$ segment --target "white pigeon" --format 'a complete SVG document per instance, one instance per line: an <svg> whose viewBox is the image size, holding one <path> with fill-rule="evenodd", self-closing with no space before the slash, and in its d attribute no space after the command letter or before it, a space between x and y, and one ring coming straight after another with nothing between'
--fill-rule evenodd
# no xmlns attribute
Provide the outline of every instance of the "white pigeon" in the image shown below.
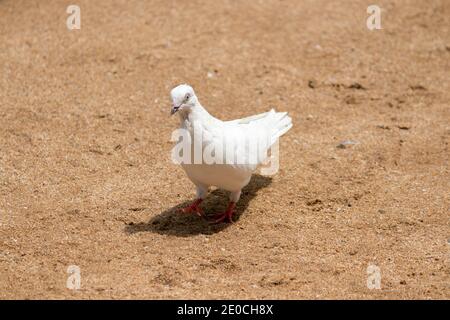
<svg viewBox="0 0 450 320"><path fill-rule="evenodd" d="M187 213L195 213L203 217L203 213L199 205L206 197L210 186L214 186L230 192L230 202L225 212L216 215L214 221L216 223L226 220L232 222L233 215L236 204L240 197L242 188L248 184L252 174L265 159L270 148L278 139L292 127L292 121L286 112L276 112L272 109L268 112L241 119L229 121L222 121L210 115L200 103L191 86L183 84L171 90L172 107L171 114L178 113L181 121L180 128L187 133L189 139L184 142L189 144L188 161L180 162L190 180L195 184L197 190L196 194L197 198L191 205L180 211ZM214 150L210 153L224 161L209 162L204 159L204 152ZM231 146L231 151L237 153L227 160L227 146ZM195 162L195 145L200 151L200 157ZM265 154L261 157L255 156L254 144L258 144L258 155ZM247 141L238 147L240 141Z"/></svg>

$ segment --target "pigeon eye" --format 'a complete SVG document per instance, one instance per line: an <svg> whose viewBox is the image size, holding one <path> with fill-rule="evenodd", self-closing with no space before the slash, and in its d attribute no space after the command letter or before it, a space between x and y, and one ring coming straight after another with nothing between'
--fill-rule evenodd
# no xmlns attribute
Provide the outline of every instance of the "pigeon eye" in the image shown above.
<svg viewBox="0 0 450 320"><path fill-rule="evenodd" d="M190 94L186 94L185 99L185 101L189 100L190 96Z"/></svg>

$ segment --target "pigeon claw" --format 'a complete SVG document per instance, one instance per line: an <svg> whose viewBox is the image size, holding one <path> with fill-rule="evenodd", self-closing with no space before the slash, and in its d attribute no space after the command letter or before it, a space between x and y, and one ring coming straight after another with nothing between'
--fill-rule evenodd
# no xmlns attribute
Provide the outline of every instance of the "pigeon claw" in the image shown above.
<svg viewBox="0 0 450 320"><path fill-rule="evenodd" d="M215 215L213 219L213 220L209 223L214 224L220 223L226 221L230 223L233 223L232 217L233 219L234 209L236 204L234 202L230 202L227 209L224 213L219 213Z"/></svg>
<svg viewBox="0 0 450 320"><path fill-rule="evenodd" d="M179 209L178 211L182 213L194 213L201 217L205 215L204 214L203 211L199 205L203 200L201 199L197 199L190 205L184 208Z"/></svg>

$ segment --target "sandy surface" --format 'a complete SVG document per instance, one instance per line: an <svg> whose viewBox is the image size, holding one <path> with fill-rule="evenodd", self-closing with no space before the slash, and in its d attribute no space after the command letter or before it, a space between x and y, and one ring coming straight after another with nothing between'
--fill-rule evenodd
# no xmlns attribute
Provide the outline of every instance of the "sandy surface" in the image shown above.
<svg viewBox="0 0 450 320"><path fill-rule="evenodd" d="M368 1L283 0L245 1L48 1L0 0L0 298L284 298L370 298L450 298L449 152L450 130L450 2L446 0L421 1L417 0L379 1L382 12L382 30L369 31L366 27ZM204 106L218 118L231 119L266 111L271 107L290 112L295 126L280 142L281 170L272 178L255 176L243 195L238 207L239 217L235 224L211 226L196 216L180 215L174 210L194 198L194 189L181 168L170 162L171 134L179 121L170 117L169 89L182 82L192 84ZM214 190L203 206L208 215L226 208L227 194ZM81 30L69 31L66 27L66 7L74 2L81 7ZM68 265L81 267L81 290L66 289ZM373 263L381 269L381 290L367 288L367 267ZM359 142L346 148L336 147L345 139Z"/></svg>

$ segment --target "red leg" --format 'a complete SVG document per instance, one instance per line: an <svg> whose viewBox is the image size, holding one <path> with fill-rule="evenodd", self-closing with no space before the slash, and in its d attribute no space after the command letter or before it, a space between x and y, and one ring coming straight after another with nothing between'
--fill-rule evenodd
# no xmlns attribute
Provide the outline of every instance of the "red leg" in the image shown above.
<svg viewBox="0 0 450 320"><path fill-rule="evenodd" d="M225 220L226 220L231 223L233 222L232 218L234 213L234 211L236 204L235 202L229 202L228 206L225 212L217 214L214 218L216 218L211 222L213 223L217 223L222 222Z"/></svg>
<svg viewBox="0 0 450 320"><path fill-rule="evenodd" d="M203 210L199 207L200 203L204 200L199 198L200 199L196 199L192 204L187 207L179 209L182 213L195 213L199 216L203 216Z"/></svg>

